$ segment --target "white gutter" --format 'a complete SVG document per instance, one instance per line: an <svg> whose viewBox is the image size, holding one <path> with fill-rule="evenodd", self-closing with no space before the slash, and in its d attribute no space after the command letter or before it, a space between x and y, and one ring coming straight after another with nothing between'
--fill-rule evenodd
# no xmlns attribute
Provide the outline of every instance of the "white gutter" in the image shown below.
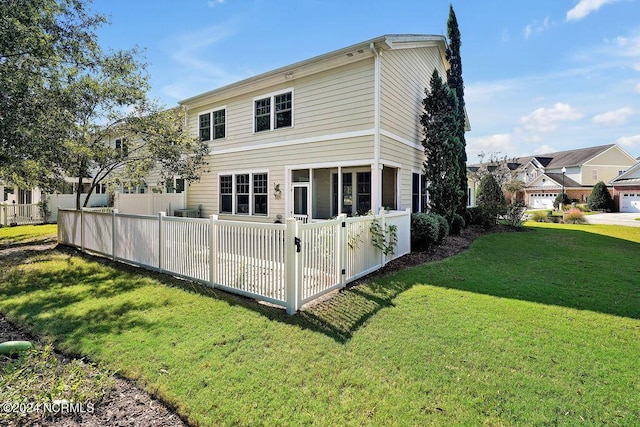
<svg viewBox="0 0 640 427"><path fill-rule="evenodd" d="M382 185L382 166L380 163L380 81L380 53L376 50L374 42L370 42L370 50L375 54L374 63L374 144L374 162L372 166L372 187L376 189L372 197L372 209L374 213L377 213L378 208L381 207Z"/></svg>

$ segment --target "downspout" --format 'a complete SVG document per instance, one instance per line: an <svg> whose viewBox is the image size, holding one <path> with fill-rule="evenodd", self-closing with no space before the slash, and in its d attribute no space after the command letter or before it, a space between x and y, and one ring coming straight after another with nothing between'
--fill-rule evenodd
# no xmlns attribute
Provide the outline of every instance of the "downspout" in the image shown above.
<svg viewBox="0 0 640 427"><path fill-rule="evenodd" d="M374 179L372 186L377 189L374 194L375 198L372 197L372 209L375 214L381 206L382 200L382 166L380 163L380 82L380 55L379 51L375 49L375 45L372 41L370 44L370 49L375 56L374 63L374 148L374 162L372 166L372 176Z"/></svg>

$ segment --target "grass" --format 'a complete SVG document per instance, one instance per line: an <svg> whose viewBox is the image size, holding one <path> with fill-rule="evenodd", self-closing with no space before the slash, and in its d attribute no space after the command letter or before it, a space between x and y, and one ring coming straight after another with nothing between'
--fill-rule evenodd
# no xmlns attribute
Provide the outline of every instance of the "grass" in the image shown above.
<svg viewBox="0 0 640 427"><path fill-rule="evenodd" d="M15 227L4 227L0 228L0 249L12 246L43 243L53 241L55 240L55 235L57 231L57 224L47 224L45 225L27 225Z"/></svg>
<svg viewBox="0 0 640 427"><path fill-rule="evenodd" d="M58 347L72 354L82 354L136 381L171 404L193 424L342 425L640 425L638 358L640 351L640 283L638 265L640 229L628 227L536 223L529 226L530 232L493 234L479 238L467 252L447 260L401 271L395 275L358 286L291 318L278 309L197 285L114 265L107 261L81 256L68 249L35 255L18 267L3 266L0 275L0 311L40 333L54 338Z"/></svg>

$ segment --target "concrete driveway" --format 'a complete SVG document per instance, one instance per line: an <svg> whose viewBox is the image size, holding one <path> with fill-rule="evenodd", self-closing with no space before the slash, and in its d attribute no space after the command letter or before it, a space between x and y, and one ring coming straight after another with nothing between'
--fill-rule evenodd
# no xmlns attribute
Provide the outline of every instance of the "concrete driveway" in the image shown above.
<svg viewBox="0 0 640 427"><path fill-rule="evenodd" d="M629 226L640 227L640 221L635 220L635 218L640 218L640 213L598 213L600 214L586 215L584 217L588 223L595 224L601 224L620 225Z"/></svg>

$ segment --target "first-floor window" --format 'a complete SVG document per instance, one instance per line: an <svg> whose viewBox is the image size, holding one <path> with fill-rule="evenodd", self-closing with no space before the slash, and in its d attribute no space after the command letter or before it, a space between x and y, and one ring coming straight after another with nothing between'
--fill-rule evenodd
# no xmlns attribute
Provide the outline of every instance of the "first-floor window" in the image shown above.
<svg viewBox="0 0 640 427"><path fill-rule="evenodd" d="M219 213L224 214L251 215L268 215L268 177L267 173L262 172L260 173L244 173L220 176L220 202Z"/></svg>
<svg viewBox="0 0 640 427"><path fill-rule="evenodd" d="M220 176L220 204L219 213L226 213L230 214L233 213L233 175L226 175L224 176Z"/></svg>
<svg viewBox="0 0 640 427"><path fill-rule="evenodd" d="M268 199L267 190L267 173L261 173L259 174L253 174L253 214L263 215L267 215L267 203Z"/></svg>
<svg viewBox="0 0 640 427"><path fill-rule="evenodd" d="M249 174L242 174L240 175L236 175L236 213L241 214L249 214L250 187Z"/></svg>
<svg viewBox="0 0 640 427"><path fill-rule="evenodd" d="M422 212L426 212L428 207L428 195L427 188L426 175L423 174L413 173L412 178L412 213Z"/></svg>

